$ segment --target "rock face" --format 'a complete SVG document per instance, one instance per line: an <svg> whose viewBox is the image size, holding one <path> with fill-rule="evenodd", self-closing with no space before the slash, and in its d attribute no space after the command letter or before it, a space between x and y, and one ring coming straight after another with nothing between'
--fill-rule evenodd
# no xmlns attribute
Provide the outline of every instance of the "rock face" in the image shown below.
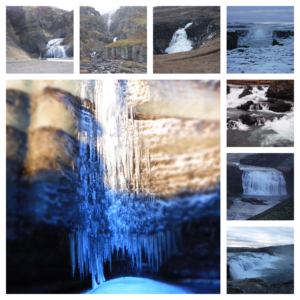
<svg viewBox="0 0 300 300"><path fill-rule="evenodd" d="M293 101L294 101L294 80L276 80L272 81L267 91L266 95L267 97L283 99L287 99Z"/></svg>
<svg viewBox="0 0 300 300"><path fill-rule="evenodd" d="M243 193L242 180L242 172L239 168L239 167L232 163L228 162L227 163L227 196L232 196Z"/></svg>
<svg viewBox="0 0 300 300"><path fill-rule="evenodd" d="M100 13L93 8L89 7L81 7L80 12L80 36L81 46L80 54L81 60L88 60L92 59L94 63L97 61L101 64L101 60L119 60L121 59L141 63L147 63L147 8L142 6L130 7L125 6L118 9L118 10L109 16L108 14L101 16ZM110 18L110 23L108 26L108 21ZM93 55L90 54L94 51Z"/></svg>
<svg viewBox="0 0 300 300"><path fill-rule="evenodd" d="M281 100L279 100L269 105L269 110L277 112L285 112L290 111L290 110L292 106L290 103L287 103Z"/></svg>
<svg viewBox="0 0 300 300"><path fill-rule="evenodd" d="M48 6L6 6L7 30L7 34L17 47L22 49L29 57L39 57L40 51L45 48L48 41L52 39L60 38L64 38L62 45L68 45L73 49L73 11L69 12L58 8ZM11 49L7 49L9 55L11 55Z"/></svg>
<svg viewBox="0 0 300 300"><path fill-rule="evenodd" d="M253 101L247 101L246 103L242 104L236 108L239 109L247 111L250 109L251 105L253 105ZM239 97L240 99L241 94ZM244 90L247 91L249 90ZM251 91L250 93L252 94Z"/></svg>
<svg viewBox="0 0 300 300"><path fill-rule="evenodd" d="M227 32L227 50L232 50L238 47L238 36L236 32Z"/></svg>
<svg viewBox="0 0 300 300"><path fill-rule="evenodd" d="M276 30L277 31L273 31L273 37L275 37L281 39L285 39L291 37L289 36L294 36L294 32L289 30L288 31Z"/></svg>

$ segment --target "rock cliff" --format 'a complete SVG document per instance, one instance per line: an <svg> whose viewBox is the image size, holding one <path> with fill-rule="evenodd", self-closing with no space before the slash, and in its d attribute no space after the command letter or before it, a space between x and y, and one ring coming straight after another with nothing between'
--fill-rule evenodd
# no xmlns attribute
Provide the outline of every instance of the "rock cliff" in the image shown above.
<svg viewBox="0 0 300 300"><path fill-rule="evenodd" d="M130 61L144 64L147 63L147 7L138 6L122 6L113 13L100 15L94 8L81 7L80 13L81 23L80 39L81 43L80 49L81 63L92 61L94 65L99 64L100 68L96 67L100 74L103 70L101 68L104 64L112 60ZM82 67L89 72L91 72L88 65ZM121 61L119 65L125 65Z"/></svg>
<svg viewBox="0 0 300 300"><path fill-rule="evenodd" d="M41 50L45 48L47 44L51 39L64 38L62 45L69 45L68 49L70 57L73 53L73 11L66 11L58 8L47 6L6 6L6 17L7 53L7 59L21 59L26 57L24 56L35 58L39 57Z"/></svg>

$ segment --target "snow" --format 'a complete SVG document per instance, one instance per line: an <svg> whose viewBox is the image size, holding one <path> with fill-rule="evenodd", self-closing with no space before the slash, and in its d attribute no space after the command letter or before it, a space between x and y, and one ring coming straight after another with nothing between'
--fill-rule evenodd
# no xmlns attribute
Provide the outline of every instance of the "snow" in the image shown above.
<svg viewBox="0 0 300 300"><path fill-rule="evenodd" d="M174 53L183 52L192 50L192 41L188 40L187 36L186 31L185 29L192 25L194 23L189 23L183 28L181 28L176 31L173 36L169 46L165 51L165 52L169 54Z"/></svg>
<svg viewBox="0 0 300 300"><path fill-rule="evenodd" d="M227 51L227 73L233 73L231 74L242 73L254 74L261 73L294 73L294 37L290 36L289 38L283 39L275 38L278 42L283 44L283 46L275 45L277 46L272 46L274 34L277 30L291 31L295 30L292 25L256 24L247 24L239 23L246 27L241 29L246 32L243 36L239 36L238 42L239 48L237 49ZM228 28L228 32L239 30L241 30L240 28ZM249 46L249 48L242 47L244 45ZM239 50L244 50L244 52L240 52Z"/></svg>
<svg viewBox="0 0 300 300"><path fill-rule="evenodd" d="M144 278L132 277L119 277L121 278L114 279L106 282L98 287L87 292L87 294L190 294L191 292L187 289L183 289L183 288L153 280Z"/></svg>

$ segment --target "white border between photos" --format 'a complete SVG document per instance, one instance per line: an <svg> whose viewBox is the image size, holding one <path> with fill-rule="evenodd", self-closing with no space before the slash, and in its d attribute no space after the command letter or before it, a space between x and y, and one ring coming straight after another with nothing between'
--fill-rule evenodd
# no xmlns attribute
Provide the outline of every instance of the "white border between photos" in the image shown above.
<svg viewBox="0 0 300 300"><path fill-rule="evenodd" d="M295 118L295 146L291 148L226 148L226 79L295 79L295 114L298 114L298 97L299 90L298 86L300 78L295 75L299 72L299 55L295 55L294 63L295 74L271 75L261 74L243 74L235 75L226 73L226 36L227 6L294 6L295 22L295 54L299 48L298 30L299 2L287 0L283 2L278 0L260 1L254 0L250 2L234 1L195 1L162 0L144 1L130 0L126 1L112 0L116 5L137 6L147 6L148 26L147 32L148 36L148 69L147 74L112 74L108 75L102 74L93 75L89 74L79 75L79 6L92 6L99 5L101 0L70 1L70 10L74 9L74 74L25 74L6 75L5 50L6 38L5 34L6 22L6 5L37 6L58 6L62 1L55 0L45 3L36 0L10 1L5 0L1 4L1 39L2 43L1 52L1 92L2 96L1 105L1 138L2 142L1 153L1 184L2 198L1 239L3 243L1 249L2 268L1 273L1 294L6 294L6 269L5 236L6 232L5 183L6 174L5 169L6 164L5 157L5 119L6 79L30 79L34 80L51 79L101 79L109 77L117 79L182 79L186 80L193 79L210 79L221 80L220 122L221 126L221 227L221 295L155 295L154 297L161 299L181 299L185 297L198 298L203 297L213 299L228 299L236 296L226 295L226 261L227 227L265 227L295 226L294 236L295 248L295 254L299 251L299 206L298 202L299 188L296 184L300 182L299 171L299 138L300 118ZM233 221L226 221L226 153L245 153L295 153L295 221L259 221L255 222ZM221 74L153 74L152 46L153 42L153 6L221 6ZM287 296L293 298L300 295L298 284L300 282L298 257L295 255L295 294ZM283 295L256 295L255 298L266 299L284 297ZM21 295L25 298L39 297L53 297L53 295ZM124 295L125 299L138 299L139 295ZM101 295L102 299L116 298L116 295ZM55 297L65 299L74 295L55 295ZM254 295L238 295L235 297L250 298ZM151 299L154 295L142 295L143 299ZM9 297L18 297L15 295L5 295Z"/></svg>

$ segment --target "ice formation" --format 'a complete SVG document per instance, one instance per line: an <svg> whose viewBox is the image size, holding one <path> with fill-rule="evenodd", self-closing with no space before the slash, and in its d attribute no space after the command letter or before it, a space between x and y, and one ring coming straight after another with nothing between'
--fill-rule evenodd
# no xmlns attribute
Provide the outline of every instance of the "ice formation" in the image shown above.
<svg viewBox="0 0 300 300"><path fill-rule="evenodd" d="M60 46L64 39L62 38L58 38L60 39L53 39L48 42L46 48L43 49L40 54L40 60L42 57L42 51L46 49L49 49L45 52L44 57L45 58L66 58L67 56L65 51L71 46Z"/></svg>
<svg viewBox="0 0 300 300"><path fill-rule="evenodd" d="M112 262L112 256L116 250L125 256L125 251L132 259L132 265L141 273L143 264L147 264L155 271L176 249L181 242L181 227L183 223L200 217L210 212L217 213L213 206L219 199L219 191L205 195L197 195L166 201L159 200L141 186L141 176L140 172L142 156L146 162L145 166L150 173L149 152L143 149L138 129L133 118L135 102L144 101L141 97L128 96L128 81L106 80L97 81L82 81L78 91L83 103L81 110L71 112L78 117L79 156L77 160L77 167L79 171L79 182L77 189L76 209L72 213L75 217L72 226L74 230L69 236L70 242L70 252L73 276L78 268L81 278L92 273L93 289L105 281L103 265L106 261ZM90 99L93 103L92 107L86 104L85 99Z"/></svg>

